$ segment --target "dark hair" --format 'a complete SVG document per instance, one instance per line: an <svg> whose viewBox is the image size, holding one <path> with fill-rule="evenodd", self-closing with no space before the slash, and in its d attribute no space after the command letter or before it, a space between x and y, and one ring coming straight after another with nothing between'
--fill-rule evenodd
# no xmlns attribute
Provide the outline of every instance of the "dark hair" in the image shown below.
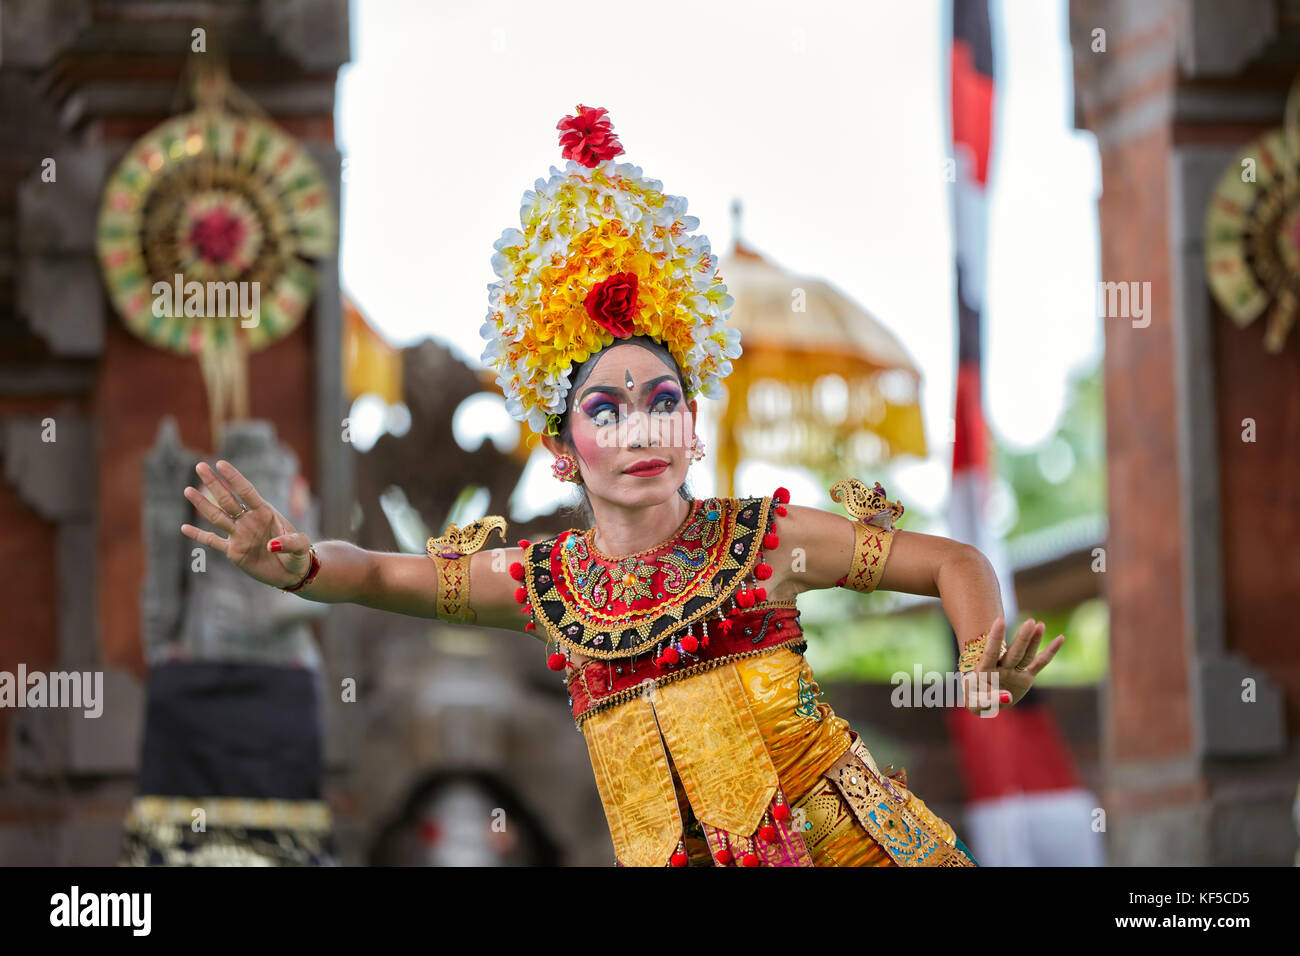
<svg viewBox="0 0 1300 956"><path fill-rule="evenodd" d="M584 363L576 367L571 377L573 385L569 393L565 409L561 414L558 430L558 439L573 450L571 411L576 401L578 387L606 349L591 355ZM594 526L594 515L585 485L578 485L580 500L560 509L561 514L566 512L577 517L584 528ZM653 350L668 362L684 392L685 388L679 365L667 350L661 347ZM679 496L689 502L695 499L685 479L678 489ZM616 341L605 349L622 343Z"/></svg>

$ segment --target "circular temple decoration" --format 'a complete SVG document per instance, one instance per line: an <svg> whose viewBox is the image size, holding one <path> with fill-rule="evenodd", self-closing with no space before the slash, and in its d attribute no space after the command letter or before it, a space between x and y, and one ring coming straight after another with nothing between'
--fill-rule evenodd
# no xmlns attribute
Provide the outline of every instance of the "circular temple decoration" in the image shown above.
<svg viewBox="0 0 1300 956"><path fill-rule="evenodd" d="M319 167L296 140L269 121L256 116L237 116L218 109L202 109L166 120L135 143L109 179L103 197L96 235L99 257L111 299L131 332L158 347L189 355L227 347L242 332L244 349L255 352L289 333L302 318L316 290L316 269L308 260L332 254L337 232L330 191Z"/></svg>
<svg viewBox="0 0 1300 956"><path fill-rule="evenodd" d="M1300 153L1294 139L1278 128L1248 144L1222 174L1208 204L1204 229L1207 280L1216 301L1236 325L1244 328L1268 311L1264 344L1272 354L1281 351L1295 319L1300 283Z"/></svg>

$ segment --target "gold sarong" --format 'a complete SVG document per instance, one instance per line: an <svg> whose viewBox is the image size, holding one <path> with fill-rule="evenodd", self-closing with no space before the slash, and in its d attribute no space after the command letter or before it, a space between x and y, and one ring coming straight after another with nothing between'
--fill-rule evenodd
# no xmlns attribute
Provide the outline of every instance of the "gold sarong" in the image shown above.
<svg viewBox="0 0 1300 956"><path fill-rule="evenodd" d="M631 866L664 866L686 832L686 850L693 865L709 865L714 859L697 822L743 836L756 832L778 787L792 810L792 821L814 866L973 865L955 846L955 833L898 779L883 777L861 741L827 703L815 700L818 689L805 657L788 648L776 648L772 653L735 661L692 677L656 688L612 709L592 715L582 726L619 863Z"/></svg>

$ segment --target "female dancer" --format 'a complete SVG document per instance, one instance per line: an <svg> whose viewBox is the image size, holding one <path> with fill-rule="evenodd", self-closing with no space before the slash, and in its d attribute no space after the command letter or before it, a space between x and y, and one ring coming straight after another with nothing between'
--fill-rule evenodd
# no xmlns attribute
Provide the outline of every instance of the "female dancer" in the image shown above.
<svg viewBox="0 0 1300 956"><path fill-rule="evenodd" d="M568 167L525 193L520 230L507 229L496 245L484 360L495 367L511 413L541 434L558 478L580 484L592 527L484 551L492 530L505 537L505 519L493 515L429 540L426 556L371 553L339 540L312 545L228 462L196 467L217 503L189 487L184 494L221 535L185 524L182 533L222 552L250 577L321 603L349 602L419 616L521 631L545 641L549 667L562 673L576 725L585 737L619 865L970 866L975 861L951 828L909 790L902 772L882 772L859 738L820 696L807 661L795 598L805 590L838 586L864 592L880 588L938 597L961 643L964 705L988 716L1022 698L1065 640L1062 634L1039 652L1044 625L1027 619L1007 648L996 575L978 550L943 538L894 529L903 507L850 477L831 489L853 518L791 503L784 487L762 497L694 499L684 485L689 464L704 454L694 431L698 394L714 396L739 353L738 334L725 326L731 303L705 238L686 234L699 222L636 167L610 162L622 150L602 111L583 107L559 123Z"/></svg>

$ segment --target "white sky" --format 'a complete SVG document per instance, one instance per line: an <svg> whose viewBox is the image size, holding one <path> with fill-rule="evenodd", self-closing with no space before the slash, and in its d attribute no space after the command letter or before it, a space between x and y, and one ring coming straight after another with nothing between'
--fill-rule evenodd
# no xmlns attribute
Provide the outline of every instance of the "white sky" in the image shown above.
<svg viewBox="0 0 1300 956"><path fill-rule="evenodd" d="M607 2L582 10L556 3L352 0L353 59L340 76L337 139L346 158L341 258L343 285L378 329L400 346L434 335L477 367L494 243L504 228L518 226L519 197L553 166L562 167L555 123L579 103L607 108L629 161L688 201L717 254L731 248L730 202L743 199L745 240L793 272L823 276L865 306L895 333L920 366L930 460L899 471L897 497L939 511L948 489L955 350L955 296L945 159L946 28L941 0L822 2L803 0ZM1037 444L1056 427L1069 370L1097 361L1102 331L1096 314L1098 165L1092 135L1073 130L1065 0L1001 0L994 4L994 49L998 87L991 194L986 357L986 412L996 433L1017 447ZM547 471L538 481L553 499L555 484Z"/></svg>

